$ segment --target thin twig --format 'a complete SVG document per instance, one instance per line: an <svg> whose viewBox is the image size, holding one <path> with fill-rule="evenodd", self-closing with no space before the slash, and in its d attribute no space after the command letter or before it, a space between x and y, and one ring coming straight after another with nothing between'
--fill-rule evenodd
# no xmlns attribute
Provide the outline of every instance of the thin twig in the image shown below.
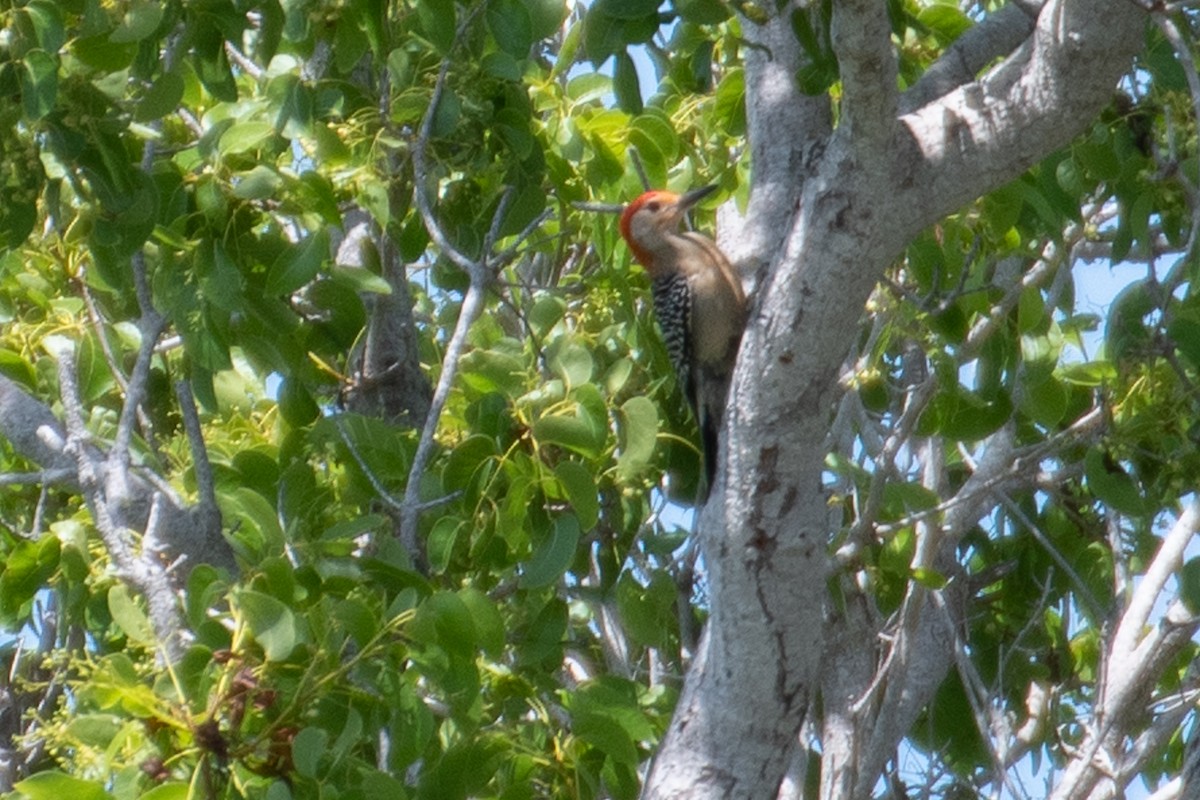
<svg viewBox="0 0 1200 800"><path fill-rule="evenodd" d="M993 731L992 719L1004 722L1003 716L991 712L989 694L983 681L970 657L959 629L941 592L931 592L933 605L939 612L946 627L952 638L955 663L981 739L987 745L988 753L992 760L995 773L994 779L1002 782L1013 797L1025 797L1025 792L1019 792L1008 769L1004 753L991 745L993 735L998 733L1004 747L1008 746L1003 735L1009 731Z"/></svg>
<svg viewBox="0 0 1200 800"><path fill-rule="evenodd" d="M257 82L261 82L265 76L265 71L257 64L238 50L231 42L225 41L224 47L226 54L230 61L234 62L237 66Z"/></svg>
<svg viewBox="0 0 1200 800"><path fill-rule="evenodd" d="M176 381L175 388L184 428L193 458L193 468L197 485L197 491L200 505L208 514L215 510L219 517L215 488L215 481L199 417L188 379Z"/></svg>
<svg viewBox="0 0 1200 800"><path fill-rule="evenodd" d="M130 462L130 449L134 424L140 407L146 396L151 361L159 337L166 326L166 320L154 309L146 276L144 252L139 250L132 258L133 271L139 302L142 307L142 315L138 322L141 339L133 370L130 375L110 457L113 466L127 470Z"/></svg>
<svg viewBox="0 0 1200 800"><path fill-rule="evenodd" d="M150 364L159 338L166 328L167 321L155 308L148 276L144 249L139 248L132 256L130 263L140 315L137 325L141 338L135 364L125 389L125 395L112 448L109 455L111 469L128 470L130 459L130 448L134 424L146 395ZM182 39L182 26L177 26L168 38L163 55L163 70L170 70L175 62L178 46ZM156 153L156 140L148 137L143 146L141 170L148 175L152 172ZM155 121L155 129L161 129L161 121Z"/></svg>
<svg viewBox="0 0 1200 800"><path fill-rule="evenodd" d="M626 206L622 204L604 203L580 201L575 201L570 204L575 209L587 212L621 214Z"/></svg>
<svg viewBox="0 0 1200 800"><path fill-rule="evenodd" d="M74 479L77 473L74 468L56 468L27 473L6 473L0 474L0 486L13 485L38 485L55 484Z"/></svg>
<svg viewBox="0 0 1200 800"><path fill-rule="evenodd" d="M418 522L423 505L420 499L420 484L433 452L437 427L457 374L458 365L466 345L469 328L483 311L488 287L494 277L494 270L516 254L516 249L541 222L541 216L527 227L508 250L491 260L489 250L497 238L509 202L502 199L492 220L488 236L488 244L479 260L472 259L454 247L442 229L434 213L428 190L429 175L426 154L440 100L444 92L452 60L447 57L441 65L429 105L412 148L415 202L431 240L445 256L467 273L469 282L454 330L442 360L442 368L419 439L408 477L400 512L400 537L403 545L417 562L421 562L418 538ZM457 30L455 43L459 42L478 13L478 9L465 18Z"/></svg>
<svg viewBox="0 0 1200 800"><path fill-rule="evenodd" d="M467 289L453 334L447 346L442 369L418 443L407 481L401 513L401 541L411 554L417 553L417 527L420 499L420 481L432 454L435 436L441 413L449 396L457 371L457 366L465 347L470 326L483 310L486 288L473 280Z"/></svg>
<svg viewBox="0 0 1200 800"><path fill-rule="evenodd" d="M631 145L626 149L632 164L640 179L643 188L646 192L652 188L638 149L635 145Z"/></svg>
<svg viewBox="0 0 1200 800"><path fill-rule="evenodd" d="M348 432L344 415L339 414L334 417L335 426L343 443L370 483L378 496L387 506L398 512L404 509L403 499L393 495L366 462L365 458L354 443Z"/></svg>
<svg viewBox="0 0 1200 800"><path fill-rule="evenodd" d="M1093 621L1104 618L1105 610L1073 565L1054 545L1040 528L1006 492L998 491L1000 501L1007 509L1029 532L1070 580L1075 587L1078 600L1082 600Z"/></svg>
<svg viewBox="0 0 1200 800"><path fill-rule="evenodd" d="M428 192L429 174L426 159L427 150L432 134L433 123L447 82L452 60L448 57L443 59L427 109L411 151L414 173L414 198L426 230L437 249L474 279L474 274L482 268L480 264L457 249L448 239L434 215ZM465 18L456 33L455 46L461 40L478 10Z"/></svg>
<svg viewBox="0 0 1200 800"><path fill-rule="evenodd" d="M543 212L520 233L510 247L492 257L491 251L500 236L500 229L513 196L512 189L506 191L494 213L480 259L471 259L452 245L436 218L428 191L429 174L426 156L434 122L449 74L451 59L446 57L441 65L429 105L412 148L414 179L414 199L431 240L441 253L466 272L469 282L454 330L442 360L442 368L417 446L400 509L401 515L400 536L405 547L415 556L418 552L417 523L420 512L431 505L420 502L420 480L432 455L437 426L456 377L459 361L465 348L469 328L482 312L487 292L496 271L516 257L522 244L548 219L549 210ZM456 34L456 45L463 37L477 14L477 10L465 17Z"/></svg>

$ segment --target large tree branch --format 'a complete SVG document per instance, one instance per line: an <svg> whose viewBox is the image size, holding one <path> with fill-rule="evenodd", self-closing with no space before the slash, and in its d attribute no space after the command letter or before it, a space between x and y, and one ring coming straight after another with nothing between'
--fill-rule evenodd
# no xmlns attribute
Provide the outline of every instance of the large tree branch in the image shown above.
<svg viewBox="0 0 1200 800"><path fill-rule="evenodd" d="M981 70L997 58L1009 54L1023 42L1033 30L1038 14L1046 0L1028 0L1024 2L1011 2L988 16L965 32L925 71L921 77L900 99L901 113L908 113L975 79Z"/></svg>
<svg viewBox="0 0 1200 800"><path fill-rule="evenodd" d="M843 93L839 123L839 135L846 135L853 141L860 157L879 163L885 162L889 155L885 144L893 134L898 97L896 56L891 43L891 28L886 5L872 0L841 0L834 5L831 32L834 48L838 56Z"/></svg>
<svg viewBox="0 0 1200 800"><path fill-rule="evenodd" d="M1069 141L1111 99L1119 77L1128 71L1133 55L1142 42L1147 15L1132 2L1103 0L1053 0L1043 7L1032 33L1022 46L977 82L971 82L901 118L912 144L897 142L897 148L917 147L921 157L904 183L922 202L920 212L910 224L920 229L992 188L1003 184Z"/></svg>
<svg viewBox="0 0 1200 800"><path fill-rule="evenodd" d="M815 11L794 8L790 5L761 23L743 18L744 35L749 43L744 56L745 95L754 101L747 103L747 138L754 170L749 201L744 215L738 214L733 203L720 208L718 223L719 244L747 282L761 274L781 247L802 190L801 178L819 155L832 128L832 107L827 96L802 94L794 77L805 63L805 57L791 26L791 13L817 15ZM787 131L789 136L779 136L780 131Z"/></svg>

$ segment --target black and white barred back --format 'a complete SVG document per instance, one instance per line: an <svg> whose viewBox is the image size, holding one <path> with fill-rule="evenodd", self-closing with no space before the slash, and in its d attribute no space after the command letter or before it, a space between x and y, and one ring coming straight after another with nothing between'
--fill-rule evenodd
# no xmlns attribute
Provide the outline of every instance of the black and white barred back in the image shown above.
<svg viewBox="0 0 1200 800"><path fill-rule="evenodd" d="M691 366L692 357L690 336L691 324L691 292L686 277L679 273L672 273L654 280L652 284L652 296L655 315L662 333L663 341L669 357L676 371L679 385L694 413L697 412L697 400Z"/></svg>

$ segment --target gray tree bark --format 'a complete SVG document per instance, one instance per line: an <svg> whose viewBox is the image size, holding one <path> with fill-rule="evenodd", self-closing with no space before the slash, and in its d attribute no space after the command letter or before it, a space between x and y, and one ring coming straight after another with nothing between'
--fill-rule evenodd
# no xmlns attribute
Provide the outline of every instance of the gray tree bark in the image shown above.
<svg viewBox="0 0 1200 800"><path fill-rule="evenodd" d="M896 63L885 4L874 0L839 0L834 4L833 45L839 58L843 95L836 128L824 99L802 97L791 80L801 56L790 29L791 6L763 26L745 23L746 36L756 45L747 59L747 108L754 172L747 219L720 242L746 273L762 273L735 375L721 458L723 475L698 525L709 571L711 617L670 728L646 782L645 798L764 798L776 796L810 701L824 681L823 798L869 797L887 759L940 682L916 677L944 675L954 664L945 634L952 612L914 591L904 613L912 628L901 675L885 685L882 702L860 704L874 676L863 655L873 653L880 632L869 616L852 608L832 615L824 599L832 566L826 550L831 531L821 477L840 370L869 293L909 240L942 217L1017 176L1082 131L1108 101L1142 41L1147 14L1131 1L1063 0L1014 3L976 26L903 96L896 90ZM938 536L928 556L931 566L955 547L954 528ZM1012 450L996 461L994 479L1012 465ZM980 76L976 71L999 56L1004 59ZM973 523L967 506L959 534ZM1004 454L1003 436L988 449Z"/></svg>

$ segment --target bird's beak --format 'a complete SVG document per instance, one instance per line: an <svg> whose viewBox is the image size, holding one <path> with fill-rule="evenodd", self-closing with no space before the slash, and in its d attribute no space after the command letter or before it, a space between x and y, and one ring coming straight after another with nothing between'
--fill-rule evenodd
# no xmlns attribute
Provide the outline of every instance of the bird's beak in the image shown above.
<svg viewBox="0 0 1200 800"><path fill-rule="evenodd" d="M715 184L701 187L691 190L681 196L677 202L678 209L682 212L686 212L696 205L702 200L720 188Z"/></svg>

